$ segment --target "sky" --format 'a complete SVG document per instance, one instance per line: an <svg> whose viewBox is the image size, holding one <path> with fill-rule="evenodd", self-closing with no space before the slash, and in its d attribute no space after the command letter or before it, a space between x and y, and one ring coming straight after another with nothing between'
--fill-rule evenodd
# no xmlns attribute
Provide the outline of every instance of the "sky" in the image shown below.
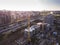
<svg viewBox="0 0 60 45"><path fill-rule="evenodd" d="M16 11L14 10L21 11L36 11L49 10L60 10L60 0L0 0L0 10L5 10L3 9L8 10L13 10Z"/></svg>

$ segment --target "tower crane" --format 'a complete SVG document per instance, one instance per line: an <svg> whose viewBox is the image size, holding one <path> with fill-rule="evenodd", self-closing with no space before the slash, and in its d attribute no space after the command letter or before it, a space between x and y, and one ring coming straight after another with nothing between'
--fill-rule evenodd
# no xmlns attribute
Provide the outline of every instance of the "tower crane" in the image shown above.
<svg viewBox="0 0 60 45"><path fill-rule="evenodd" d="M31 41L30 34L30 15L28 15L28 41Z"/></svg>

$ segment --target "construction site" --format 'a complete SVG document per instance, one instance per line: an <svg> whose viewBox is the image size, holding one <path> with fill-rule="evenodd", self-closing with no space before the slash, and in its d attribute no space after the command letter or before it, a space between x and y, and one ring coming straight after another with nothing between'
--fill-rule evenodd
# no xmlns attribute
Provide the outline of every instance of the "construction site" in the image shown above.
<svg viewBox="0 0 60 45"><path fill-rule="evenodd" d="M27 14L25 10L25 12L23 11L20 12L20 11L11 12L13 11L9 12L11 11L2 11L4 12L0 12L0 18L1 16L0 21L0 45L59 45L60 43L60 11L27 11ZM5 21L4 23L2 22Z"/></svg>

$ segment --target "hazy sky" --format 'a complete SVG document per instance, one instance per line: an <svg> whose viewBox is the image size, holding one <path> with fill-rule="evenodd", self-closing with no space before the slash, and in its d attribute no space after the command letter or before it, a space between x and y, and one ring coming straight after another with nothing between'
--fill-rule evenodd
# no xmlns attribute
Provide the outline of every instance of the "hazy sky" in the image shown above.
<svg viewBox="0 0 60 45"><path fill-rule="evenodd" d="M13 10L26 11L35 11L48 10L60 10L60 0L0 0L0 10L6 9L7 10Z"/></svg>

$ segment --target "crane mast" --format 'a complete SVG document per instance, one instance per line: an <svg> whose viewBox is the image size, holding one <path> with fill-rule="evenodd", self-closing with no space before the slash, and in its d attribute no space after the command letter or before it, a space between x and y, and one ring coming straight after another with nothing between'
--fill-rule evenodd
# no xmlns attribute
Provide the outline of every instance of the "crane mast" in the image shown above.
<svg viewBox="0 0 60 45"><path fill-rule="evenodd" d="M28 41L31 41L30 36L30 15L28 15Z"/></svg>

